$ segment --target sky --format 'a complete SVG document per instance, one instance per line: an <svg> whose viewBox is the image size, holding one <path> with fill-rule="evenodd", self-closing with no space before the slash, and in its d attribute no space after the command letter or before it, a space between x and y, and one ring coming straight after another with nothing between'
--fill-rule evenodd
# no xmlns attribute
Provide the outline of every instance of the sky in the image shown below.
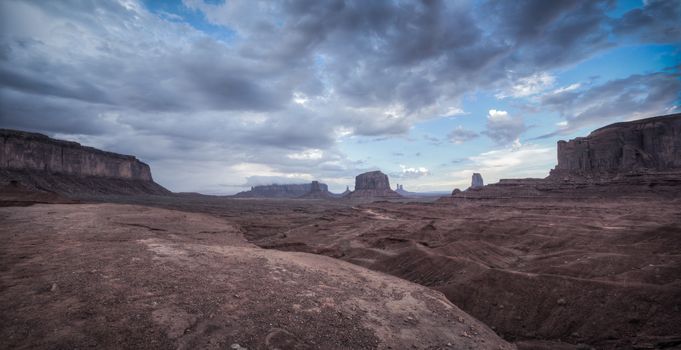
<svg viewBox="0 0 681 350"><path fill-rule="evenodd" d="M26 1L0 0L0 127L32 131L119 153L132 154L150 165L155 180L172 191L231 194L259 184L323 181L336 193L353 186L356 174L379 169L410 191L449 191L470 186L472 172L480 172L487 184L503 178L545 177L556 164L556 142L584 135L605 124L679 112L681 108L681 1L538 0L462 1L224 0L84 0Z"/></svg>

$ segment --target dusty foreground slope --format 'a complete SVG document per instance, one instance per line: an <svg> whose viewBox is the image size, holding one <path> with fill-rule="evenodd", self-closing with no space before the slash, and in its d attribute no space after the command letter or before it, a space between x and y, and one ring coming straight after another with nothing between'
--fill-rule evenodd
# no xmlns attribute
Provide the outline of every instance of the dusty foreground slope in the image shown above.
<svg viewBox="0 0 681 350"><path fill-rule="evenodd" d="M515 342L522 349L564 349L587 348L584 344L599 349L681 349L681 200L651 195L647 197L578 200L556 199L462 201L444 204L379 202L357 206L331 201L277 201L229 200L209 197L199 198L140 197L135 200L140 203L214 214L238 224L249 241L266 248L310 252L329 256L406 279L443 292L451 302L491 327L506 340Z"/></svg>
<svg viewBox="0 0 681 350"><path fill-rule="evenodd" d="M282 236L271 223L277 220L245 222L246 234L251 241L265 247L312 252L331 256L406 279L441 291L455 304L494 329L507 340L517 341L520 348L540 347L550 349L569 344L588 344L598 349L625 348L681 348L681 202L649 198L636 200L566 201L502 201L440 205L392 203L376 203L354 208L314 213L311 209L308 222L301 218ZM555 344L539 345L544 340L552 340Z"/></svg>
<svg viewBox="0 0 681 350"><path fill-rule="evenodd" d="M397 278L324 256L261 249L245 241L236 226L221 219L204 215L130 205L100 204L74 204L0 208L0 329L0 348L116 348L175 348L324 349L401 348L509 349L513 347L496 336L490 329L453 305L439 292Z"/></svg>

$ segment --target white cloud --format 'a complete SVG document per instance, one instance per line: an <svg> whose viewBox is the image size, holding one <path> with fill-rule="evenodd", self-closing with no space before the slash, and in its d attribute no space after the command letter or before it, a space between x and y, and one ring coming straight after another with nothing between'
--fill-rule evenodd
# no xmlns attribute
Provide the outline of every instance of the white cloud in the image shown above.
<svg viewBox="0 0 681 350"><path fill-rule="evenodd" d="M462 115L465 115L466 113L463 109L456 107L448 107L444 115L446 117L454 117Z"/></svg>
<svg viewBox="0 0 681 350"><path fill-rule="evenodd" d="M401 169L401 173L396 175L398 176L396 177L407 178L417 178L430 175L430 170L424 167L410 167L400 164L399 166Z"/></svg>
<svg viewBox="0 0 681 350"><path fill-rule="evenodd" d="M509 120L508 113L507 111L500 110L490 109L488 113L488 119L492 121L502 121Z"/></svg>
<svg viewBox="0 0 681 350"><path fill-rule="evenodd" d="M562 87L552 91L551 93L554 94L558 94L575 90L581 87L581 84L579 83L575 83L568 86Z"/></svg>
<svg viewBox="0 0 681 350"><path fill-rule="evenodd" d="M494 96L499 99L503 99L509 97L520 98L535 95L545 91L553 86L555 82L555 76L545 72L537 73L532 75L518 79L515 84L514 84L504 91L499 92Z"/></svg>
<svg viewBox="0 0 681 350"><path fill-rule="evenodd" d="M507 111L492 109L490 109L487 117L486 130L482 132L499 145L507 145L518 140L520 135L527 129L523 119L520 117L513 117L509 115Z"/></svg>
<svg viewBox="0 0 681 350"><path fill-rule="evenodd" d="M450 142L456 144L460 144L478 137L478 133L474 132L474 131L463 128L463 126L459 125L447 135Z"/></svg>
<svg viewBox="0 0 681 350"><path fill-rule="evenodd" d="M309 149L304 151L295 153L291 153L286 156L290 159L301 160L316 160L320 159L324 156L324 152L322 150L318 149Z"/></svg>

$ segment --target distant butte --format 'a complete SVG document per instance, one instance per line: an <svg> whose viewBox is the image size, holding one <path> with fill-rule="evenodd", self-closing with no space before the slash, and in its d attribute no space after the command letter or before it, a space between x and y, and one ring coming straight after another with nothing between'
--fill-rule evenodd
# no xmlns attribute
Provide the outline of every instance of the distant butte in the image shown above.
<svg viewBox="0 0 681 350"><path fill-rule="evenodd" d="M252 187L251 190L238 193L233 197L242 198L298 198L306 195L312 191L313 186L317 186L320 192L328 192L328 185L314 181L315 185L313 183L301 184L281 184L261 185Z"/></svg>
<svg viewBox="0 0 681 350"><path fill-rule="evenodd" d="M355 183L355 190L345 196L345 198L354 199L390 198L401 198L402 196L390 188L388 176L380 171L374 171L368 172L356 176Z"/></svg>

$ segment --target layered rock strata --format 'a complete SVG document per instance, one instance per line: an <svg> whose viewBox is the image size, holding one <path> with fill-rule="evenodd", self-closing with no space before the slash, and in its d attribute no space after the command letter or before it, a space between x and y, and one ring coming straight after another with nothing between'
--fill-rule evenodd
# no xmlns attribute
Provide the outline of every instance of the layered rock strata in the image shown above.
<svg viewBox="0 0 681 350"><path fill-rule="evenodd" d="M445 202L455 199L508 199L549 197L572 198L609 197L639 197L652 195L673 198L681 195L681 114L670 115L612 124L596 130L585 137L579 137L569 141L559 141L557 149L558 164L546 179L503 179L498 182L479 189L452 193L451 197L441 198Z"/></svg>
<svg viewBox="0 0 681 350"><path fill-rule="evenodd" d="M67 194L166 194L171 193L153 181L150 167L133 156L103 151L95 148L80 145L79 143L54 139L42 134L4 129L0 129L0 182L7 183L15 180L26 186Z"/></svg>
<svg viewBox="0 0 681 350"><path fill-rule="evenodd" d="M550 179L563 179L573 177L598 178L610 178L622 175L633 174L644 174L654 172L681 171L681 114L670 115L612 124L595 130L586 137L580 137L567 141L559 141L557 145L558 151L558 164L551 172Z"/></svg>

